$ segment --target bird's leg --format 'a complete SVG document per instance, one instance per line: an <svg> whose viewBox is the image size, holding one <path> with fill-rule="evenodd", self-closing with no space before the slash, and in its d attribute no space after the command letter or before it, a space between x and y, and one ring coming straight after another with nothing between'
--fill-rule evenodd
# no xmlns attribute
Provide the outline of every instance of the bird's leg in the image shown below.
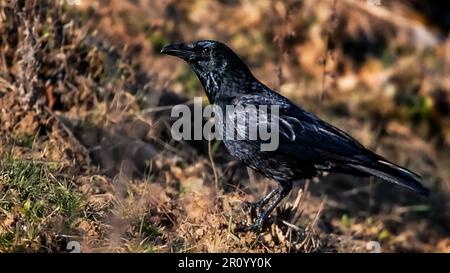
<svg viewBox="0 0 450 273"><path fill-rule="evenodd" d="M280 186L276 189L276 193L273 194L278 196L274 199L274 200L270 205L267 210L263 211L261 211L255 224L250 227L246 230L259 231L262 225L267 218L271 213L277 206L281 201L281 200L285 198L291 190L292 188L292 182L283 182L285 183L280 183Z"/></svg>
<svg viewBox="0 0 450 273"><path fill-rule="evenodd" d="M280 189L280 187L277 187L260 200L256 202L252 203L253 202L246 202L245 204L250 207L252 211L255 210L260 210L277 194Z"/></svg>

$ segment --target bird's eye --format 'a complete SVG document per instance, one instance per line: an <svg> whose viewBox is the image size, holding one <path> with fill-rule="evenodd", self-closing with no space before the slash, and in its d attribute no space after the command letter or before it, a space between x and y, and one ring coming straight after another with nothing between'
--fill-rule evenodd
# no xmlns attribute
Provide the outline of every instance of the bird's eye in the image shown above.
<svg viewBox="0 0 450 273"><path fill-rule="evenodd" d="M203 57L207 57L209 54L210 53L210 49L208 48L204 48L203 50L202 48L202 53L201 53Z"/></svg>

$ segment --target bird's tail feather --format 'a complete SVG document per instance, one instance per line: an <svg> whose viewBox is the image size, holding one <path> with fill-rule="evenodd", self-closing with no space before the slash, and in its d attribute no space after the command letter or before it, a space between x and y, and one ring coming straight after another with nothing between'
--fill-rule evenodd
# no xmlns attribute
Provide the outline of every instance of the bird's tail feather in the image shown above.
<svg viewBox="0 0 450 273"><path fill-rule="evenodd" d="M414 191L422 195L427 196L429 195L429 189L425 188L422 184L422 179L419 175L412 172L395 164L382 159L378 159L380 160L373 161L369 164L360 165L354 164L349 164L350 167L362 172L375 176L389 182L396 184Z"/></svg>

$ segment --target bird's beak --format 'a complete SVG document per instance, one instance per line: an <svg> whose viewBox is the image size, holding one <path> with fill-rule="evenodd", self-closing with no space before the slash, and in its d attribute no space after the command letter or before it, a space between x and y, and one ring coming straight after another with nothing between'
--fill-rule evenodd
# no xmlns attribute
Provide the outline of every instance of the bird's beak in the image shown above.
<svg viewBox="0 0 450 273"><path fill-rule="evenodd" d="M161 51L161 53L178 57L185 60L189 62L193 60L195 58L195 54L194 47L192 44L185 44L179 43L181 44L174 44L165 46Z"/></svg>

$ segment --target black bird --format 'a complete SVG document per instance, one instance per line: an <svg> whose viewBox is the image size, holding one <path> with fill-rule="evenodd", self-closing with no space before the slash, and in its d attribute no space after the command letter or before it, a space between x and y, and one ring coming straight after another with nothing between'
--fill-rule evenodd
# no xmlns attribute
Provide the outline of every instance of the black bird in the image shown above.
<svg viewBox="0 0 450 273"><path fill-rule="evenodd" d="M429 190L421 184L422 180L420 176L387 160L364 147L356 140L344 132L297 106L287 99L269 88L255 78L242 60L227 46L221 42L209 40L204 40L191 43L168 45L162 49L162 53L179 57L190 64L204 87L205 91L210 103L224 109L226 105L240 105L244 107L254 105L275 105L279 107L279 113L277 117L270 116L279 120L279 144L278 149L271 151L262 151L259 145L260 141L247 138L243 140L230 140L224 139L224 143L230 154L258 172L277 181L279 186L254 205L261 211L255 225L250 228L258 231L264 221L283 198L291 191L293 182L300 179L313 177L320 172L330 172L343 173L358 176L374 176L409 189L425 196L429 195ZM266 210L262 209L273 199Z"/></svg>

